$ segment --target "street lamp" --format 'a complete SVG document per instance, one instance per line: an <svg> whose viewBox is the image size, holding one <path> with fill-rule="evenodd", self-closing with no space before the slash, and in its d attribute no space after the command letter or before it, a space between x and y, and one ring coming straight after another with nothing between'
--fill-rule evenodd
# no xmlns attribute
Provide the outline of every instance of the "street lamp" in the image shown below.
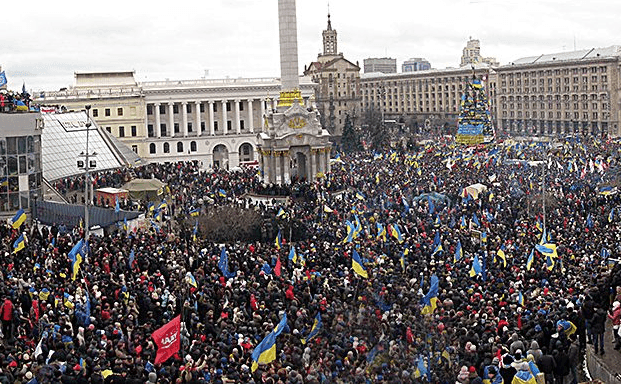
<svg viewBox="0 0 621 384"><path fill-rule="evenodd" d="M87 242L90 234L89 213L89 206L91 201L90 192L91 187L90 176L90 169L96 167L96 161L92 161L88 158L91 157L96 156L96 153L90 154L89 151L89 136L91 124L90 117L90 113L91 105L85 105L87 120L85 125L86 127L86 151L79 154L79 157L84 157L84 161L78 159L78 168L82 169L83 168L85 172L84 176L85 180L84 203L84 218L85 234L84 238Z"/></svg>

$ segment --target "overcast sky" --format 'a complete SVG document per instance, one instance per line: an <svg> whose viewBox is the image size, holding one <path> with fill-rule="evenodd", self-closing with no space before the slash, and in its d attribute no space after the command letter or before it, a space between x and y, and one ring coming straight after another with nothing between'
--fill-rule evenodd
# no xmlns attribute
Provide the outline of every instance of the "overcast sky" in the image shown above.
<svg viewBox="0 0 621 384"><path fill-rule="evenodd" d="M3 3L2 38L0 45L0 65L6 73L10 89L21 89L23 81L29 90L55 90L73 85L75 71L102 71L135 70L137 81L171 79L180 80L201 78L208 69L208 78L279 76L277 0L190 0L175 2L120 1L116 0L87 2L70 0L52 2L35 0L26 6L19 2ZM338 33L338 49L353 63L369 57L396 57L399 70L402 62L411 57L425 57L435 69L459 65L462 50L470 36L480 39L482 56L495 56L503 65L520 57L573 50L607 46L621 44L620 24L621 0L432 0L422 1L400 0L330 0L331 23ZM327 0L297 0L299 61L300 69L315 59L322 49L321 32L326 26Z"/></svg>

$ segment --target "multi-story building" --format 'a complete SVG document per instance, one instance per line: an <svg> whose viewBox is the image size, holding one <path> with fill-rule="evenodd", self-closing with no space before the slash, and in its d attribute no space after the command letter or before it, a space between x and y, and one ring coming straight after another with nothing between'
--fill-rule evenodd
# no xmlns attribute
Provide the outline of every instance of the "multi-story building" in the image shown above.
<svg viewBox="0 0 621 384"><path fill-rule="evenodd" d="M361 101L360 86L360 67L344 58L343 54L337 51L337 32L331 27L330 15L328 15L327 29L323 31L323 53L319 54L317 60L305 68L304 75L310 77L313 82L318 84L316 90L316 105L321 115L322 125L332 134L332 140L338 140L342 133L347 115L352 120L352 124L356 124L356 120L360 115L360 105Z"/></svg>
<svg viewBox="0 0 621 384"><path fill-rule="evenodd" d="M422 58L411 58L405 61L402 65L402 72L412 72L426 70L431 70L431 65L426 59Z"/></svg>
<svg viewBox="0 0 621 384"><path fill-rule="evenodd" d="M456 127L462 93L466 83L473 74L473 70L469 68L432 70L394 74L363 74L361 78L362 104L364 111L372 108L383 113L387 119L401 118L419 127L426 126L443 127L448 130L451 126ZM479 65L474 67L477 77L485 80L488 84L488 93L492 98L494 94L494 85L490 75L490 67Z"/></svg>
<svg viewBox="0 0 621 384"><path fill-rule="evenodd" d="M493 67L498 66L499 62L493 57L482 57L480 53L480 41L477 39L473 39L470 36L469 40L463 50L460 66L462 67L474 65L479 64L486 64Z"/></svg>
<svg viewBox="0 0 621 384"><path fill-rule="evenodd" d="M368 58L363 60L364 73L372 73L377 72L389 74L390 73L397 73L397 68L396 59L392 58Z"/></svg>
<svg viewBox="0 0 621 384"><path fill-rule="evenodd" d="M535 135L558 134L604 135L619 136L620 106L619 84L621 60L621 46L558 53L523 58L495 69L497 73L497 89L496 98L498 127L501 131L513 134Z"/></svg>
<svg viewBox="0 0 621 384"><path fill-rule="evenodd" d="M148 162L160 162L196 159L202 161L204 167L219 167L230 168L238 166L242 162L251 162L256 160L255 152L258 133L262 132L266 108L275 108L281 81L277 78L202 79L179 81L153 81L139 83L135 81L133 72L109 72L105 73L76 73L75 86L56 92L43 92L35 101L42 104L63 106L68 110L83 110L86 104L91 104L91 116L99 126L103 127ZM303 77L299 83L304 103L311 103L314 95L314 85L309 78Z"/></svg>
<svg viewBox="0 0 621 384"><path fill-rule="evenodd" d="M37 199L42 199L41 192L42 176L41 135L43 123L40 113L31 113L7 112L3 110L0 114L0 167L0 218L5 219L14 215L20 209L30 212L36 203Z"/></svg>

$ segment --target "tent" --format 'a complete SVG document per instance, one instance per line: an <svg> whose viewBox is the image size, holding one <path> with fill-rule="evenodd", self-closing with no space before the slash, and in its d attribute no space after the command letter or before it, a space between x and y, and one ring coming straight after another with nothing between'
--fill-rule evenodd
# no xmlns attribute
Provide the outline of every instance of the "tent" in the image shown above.
<svg viewBox="0 0 621 384"><path fill-rule="evenodd" d="M475 184L473 184L465 188L470 196L474 199L478 199L479 195L483 192L487 191L487 186L479 183Z"/></svg>
<svg viewBox="0 0 621 384"><path fill-rule="evenodd" d="M138 200L146 200L150 201L159 200L159 196L163 194L163 191L166 184L157 179L153 178L154 179L136 179L132 180L124 185L122 189L128 190L130 195L131 199Z"/></svg>

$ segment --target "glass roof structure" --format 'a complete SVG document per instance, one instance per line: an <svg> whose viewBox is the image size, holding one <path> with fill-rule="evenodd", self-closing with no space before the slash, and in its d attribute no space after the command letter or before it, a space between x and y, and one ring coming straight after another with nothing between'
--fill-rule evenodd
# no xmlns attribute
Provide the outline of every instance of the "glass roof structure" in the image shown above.
<svg viewBox="0 0 621 384"><path fill-rule="evenodd" d="M77 159L84 159L80 155L86 153L87 122L88 118L85 111L79 112L57 113L43 113L44 127L41 134L43 176L46 180L52 181L81 174L85 171L77 167ZM101 171L136 165L141 162L140 158L124 144L117 140L112 140L111 136L91 119L91 125L88 129L89 143L89 153L97 155L89 159L96 160L96 168L90 171Z"/></svg>

